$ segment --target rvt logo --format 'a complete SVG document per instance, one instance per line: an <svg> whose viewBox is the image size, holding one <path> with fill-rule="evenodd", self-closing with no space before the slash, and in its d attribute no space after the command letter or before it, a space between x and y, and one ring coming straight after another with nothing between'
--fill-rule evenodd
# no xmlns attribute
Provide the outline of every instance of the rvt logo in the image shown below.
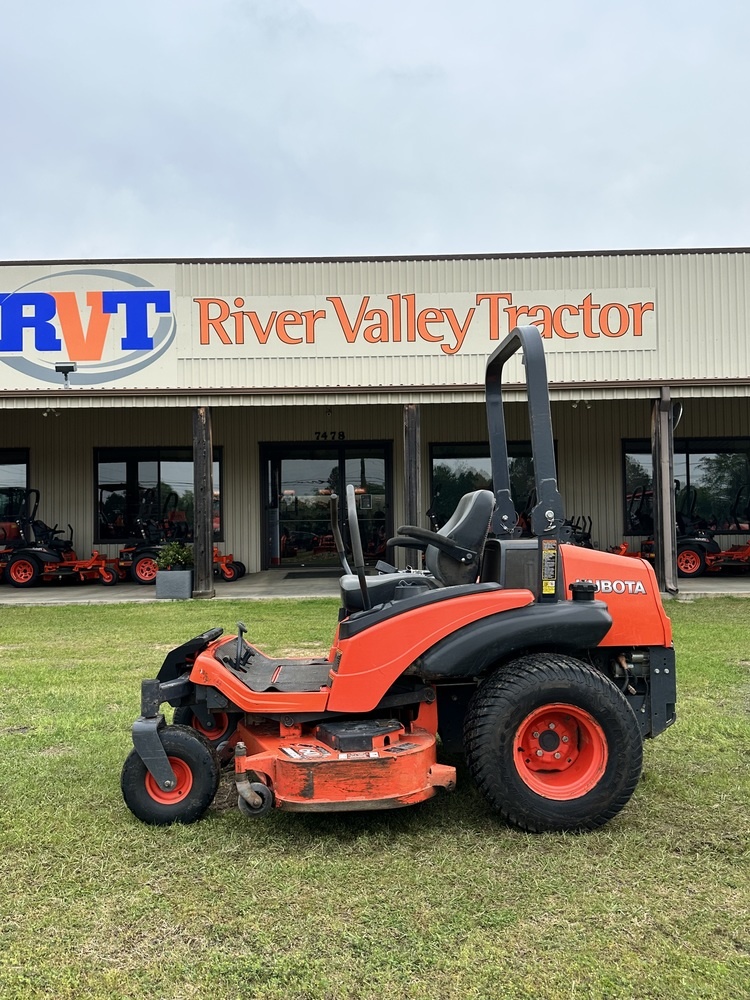
<svg viewBox="0 0 750 1000"><path fill-rule="evenodd" d="M103 291L86 293L86 304L91 312L85 332L75 292L18 292L10 294L0 294L0 351L22 353L24 348L24 334L27 330L33 334L35 350L39 352L62 351L62 342L52 321L57 317L70 361L101 360L110 317L123 307L125 319L125 335L121 341L122 350L153 350L154 342L148 331L148 306L152 304L157 313L170 313L170 292L156 290L152 292L136 291Z"/></svg>
<svg viewBox="0 0 750 1000"><path fill-rule="evenodd" d="M0 361L34 378L49 382L60 381L53 365L66 357L77 364L77 372L69 378L72 385L93 384L117 380L142 369L160 358L175 338L176 328L169 291L157 289L144 279L126 272L81 267L38 278L9 293L0 293ZM78 286L77 291L57 290L62 281L69 286ZM103 289L91 288L92 284L106 285Z"/></svg>

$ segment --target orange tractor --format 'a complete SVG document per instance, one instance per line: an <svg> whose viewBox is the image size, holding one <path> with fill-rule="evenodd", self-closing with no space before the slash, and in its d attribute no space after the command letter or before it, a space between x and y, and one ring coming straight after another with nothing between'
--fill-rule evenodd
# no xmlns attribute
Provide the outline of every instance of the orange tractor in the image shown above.
<svg viewBox="0 0 750 1000"><path fill-rule="evenodd" d="M353 488L346 490L353 568L350 573L339 530L333 530L343 565L339 622L328 655L307 659L271 657L247 642L241 622L236 636L224 637L217 627L169 652L157 676L142 683L141 714L133 726L133 748L121 772L123 800L140 820L154 825L195 822L206 812L217 790L222 763L233 767L240 812L255 819L277 809L302 812L382 809L409 806L456 787L456 768L437 757L440 750L462 750L478 790L503 819L533 832L594 829L610 820L628 804L641 774L643 740L661 734L675 719L675 659L669 623L650 564L565 543L565 515L557 484L545 360L537 327L515 328L488 360L486 386L494 493L483 489L465 496L440 532L404 525L390 544L423 551L425 570L366 575ZM502 394L503 365L520 348L525 362L537 501L530 517L533 538L513 538L517 516L511 496ZM175 708L174 724L167 724L160 707L166 702Z"/></svg>
<svg viewBox="0 0 750 1000"><path fill-rule="evenodd" d="M14 522L0 521L0 577L16 588L31 588L42 582L75 580L79 582L97 581L106 586L114 586L118 581L117 562L94 550L89 558L79 558L73 548L73 528L69 525L69 538L61 537L63 533L55 524L52 528L37 517L40 495L38 489L20 490L22 496Z"/></svg>

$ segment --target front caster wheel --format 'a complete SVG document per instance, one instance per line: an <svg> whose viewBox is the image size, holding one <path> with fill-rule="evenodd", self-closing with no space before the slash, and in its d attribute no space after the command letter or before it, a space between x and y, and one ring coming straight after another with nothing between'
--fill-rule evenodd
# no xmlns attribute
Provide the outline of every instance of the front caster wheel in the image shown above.
<svg viewBox="0 0 750 1000"><path fill-rule="evenodd" d="M258 818L268 813L273 806L273 793L269 787L261 782L252 782L247 786L257 799L257 805L252 805L244 798L241 793L238 797L238 806L241 813L248 818Z"/></svg>
<svg viewBox="0 0 750 1000"><path fill-rule="evenodd" d="M534 654L517 659L490 676L474 695L467 714L464 734L467 762L476 783L489 802L510 824L532 832L589 830L601 826L621 811L630 799L640 777L642 762L642 742L638 723L629 703L616 686L600 671L572 657L554 654Z"/></svg>
<svg viewBox="0 0 750 1000"><path fill-rule="evenodd" d="M121 778L121 789L125 803L137 818L150 825L186 824L194 822L202 817L210 805L218 788L220 773L219 761L213 748L202 736L193 730L182 726L166 726L158 732L176 779L175 788L168 790L161 789L134 748L124 763Z"/></svg>

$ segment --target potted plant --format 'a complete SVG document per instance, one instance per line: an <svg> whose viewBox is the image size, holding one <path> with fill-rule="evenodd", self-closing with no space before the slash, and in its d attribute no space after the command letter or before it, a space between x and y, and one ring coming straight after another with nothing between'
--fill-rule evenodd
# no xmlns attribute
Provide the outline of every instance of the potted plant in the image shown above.
<svg viewBox="0 0 750 1000"><path fill-rule="evenodd" d="M156 558L157 569L156 580L156 598L188 599L192 596L193 576L193 551L191 547L180 541L173 541L161 546Z"/></svg>

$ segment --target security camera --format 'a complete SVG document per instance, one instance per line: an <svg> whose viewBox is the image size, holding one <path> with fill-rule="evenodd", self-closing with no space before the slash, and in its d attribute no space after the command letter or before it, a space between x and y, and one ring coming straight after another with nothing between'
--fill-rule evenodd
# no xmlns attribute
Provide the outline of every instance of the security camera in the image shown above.
<svg viewBox="0 0 750 1000"><path fill-rule="evenodd" d="M77 364L73 362L67 362L55 364L55 371L58 373L63 375L64 381L63 389L70 389L71 387L69 381L69 375L77 370Z"/></svg>

